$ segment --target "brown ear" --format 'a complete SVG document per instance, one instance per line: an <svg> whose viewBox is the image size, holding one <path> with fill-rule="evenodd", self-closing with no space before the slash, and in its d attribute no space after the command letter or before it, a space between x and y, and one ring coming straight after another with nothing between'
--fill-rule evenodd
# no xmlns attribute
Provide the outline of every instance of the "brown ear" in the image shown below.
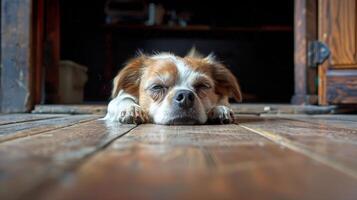
<svg viewBox="0 0 357 200"><path fill-rule="evenodd" d="M113 98L115 98L121 90L123 90L128 93L132 95L137 97L139 88L142 71L143 65L146 58L146 56L142 54L135 58L133 59L128 62L127 63L124 68L120 71L114 79L113 82L113 88L111 96Z"/></svg>
<svg viewBox="0 0 357 200"><path fill-rule="evenodd" d="M241 92L240 87L236 78L233 74L227 67L222 64L218 62L213 60L214 59L213 55L209 55L211 56L205 58L207 62L209 62L213 67L212 72L216 87L215 89L217 94L220 94L224 96L233 97L236 101L241 102L242 100L242 96Z"/></svg>

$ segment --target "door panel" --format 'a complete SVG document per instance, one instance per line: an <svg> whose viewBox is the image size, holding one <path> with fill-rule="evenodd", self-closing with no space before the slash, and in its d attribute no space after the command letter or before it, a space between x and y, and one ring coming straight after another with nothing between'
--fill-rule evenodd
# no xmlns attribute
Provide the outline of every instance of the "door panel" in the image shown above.
<svg viewBox="0 0 357 200"><path fill-rule="evenodd" d="M319 104L325 105L330 104L357 104L357 23L357 0L319 0L319 13L318 24L319 40L327 44L330 49L331 54L328 60L319 67Z"/></svg>
<svg viewBox="0 0 357 200"><path fill-rule="evenodd" d="M330 104L351 104L356 103L357 97L357 70L329 70L327 73L327 98Z"/></svg>

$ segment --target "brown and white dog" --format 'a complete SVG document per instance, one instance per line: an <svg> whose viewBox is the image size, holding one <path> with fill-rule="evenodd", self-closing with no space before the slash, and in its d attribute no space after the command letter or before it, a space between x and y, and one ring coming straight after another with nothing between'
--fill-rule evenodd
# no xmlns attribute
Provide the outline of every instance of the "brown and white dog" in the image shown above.
<svg viewBox="0 0 357 200"><path fill-rule="evenodd" d="M116 121L122 123L151 123L172 125L179 124L203 124L207 122L225 124L234 122L233 112L229 107L228 99L233 96L239 103L242 99L240 88L236 79L232 73L222 64L216 60L212 54L206 57L202 56L193 49L189 54L184 57L180 57L169 53L162 53L150 56L142 54L131 60L127 64L118 74L113 81L112 99L108 106L107 114L104 119L111 121Z"/></svg>

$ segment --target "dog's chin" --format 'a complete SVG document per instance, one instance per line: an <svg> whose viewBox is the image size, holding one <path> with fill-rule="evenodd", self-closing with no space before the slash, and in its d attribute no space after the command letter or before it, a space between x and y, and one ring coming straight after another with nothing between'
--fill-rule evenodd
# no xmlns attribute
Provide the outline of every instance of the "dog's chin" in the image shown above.
<svg viewBox="0 0 357 200"><path fill-rule="evenodd" d="M164 121L160 122L156 122L156 123L164 125L188 125L203 124L196 118L194 118L190 116L180 116L176 117L171 117Z"/></svg>
<svg viewBox="0 0 357 200"><path fill-rule="evenodd" d="M200 121L196 119L191 117L179 117L177 118L173 118L168 120L165 124L170 125L188 125L201 124L198 122Z"/></svg>
<svg viewBox="0 0 357 200"><path fill-rule="evenodd" d="M193 108L188 110L183 110L173 109L163 113L166 113L164 114L158 113L152 114L152 118L154 123L158 124L167 125L194 125L203 124L205 123L207 119L202 112L199 112Z"/></svg>

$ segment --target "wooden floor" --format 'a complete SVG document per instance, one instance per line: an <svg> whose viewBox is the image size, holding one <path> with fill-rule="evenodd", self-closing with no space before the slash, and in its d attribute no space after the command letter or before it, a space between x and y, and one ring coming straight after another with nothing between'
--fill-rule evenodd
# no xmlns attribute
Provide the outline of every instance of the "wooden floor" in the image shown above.
<svg viewBox="0 0 357 200"><path fill-rule="evenodd" d="M11 114L13 115L0 115L0 199L61 199L65 200L110 199L297 199L357 199L357 115L238 115L237 124L193 126L128 125L108 124L98 119L100 115Z"/></svg>

